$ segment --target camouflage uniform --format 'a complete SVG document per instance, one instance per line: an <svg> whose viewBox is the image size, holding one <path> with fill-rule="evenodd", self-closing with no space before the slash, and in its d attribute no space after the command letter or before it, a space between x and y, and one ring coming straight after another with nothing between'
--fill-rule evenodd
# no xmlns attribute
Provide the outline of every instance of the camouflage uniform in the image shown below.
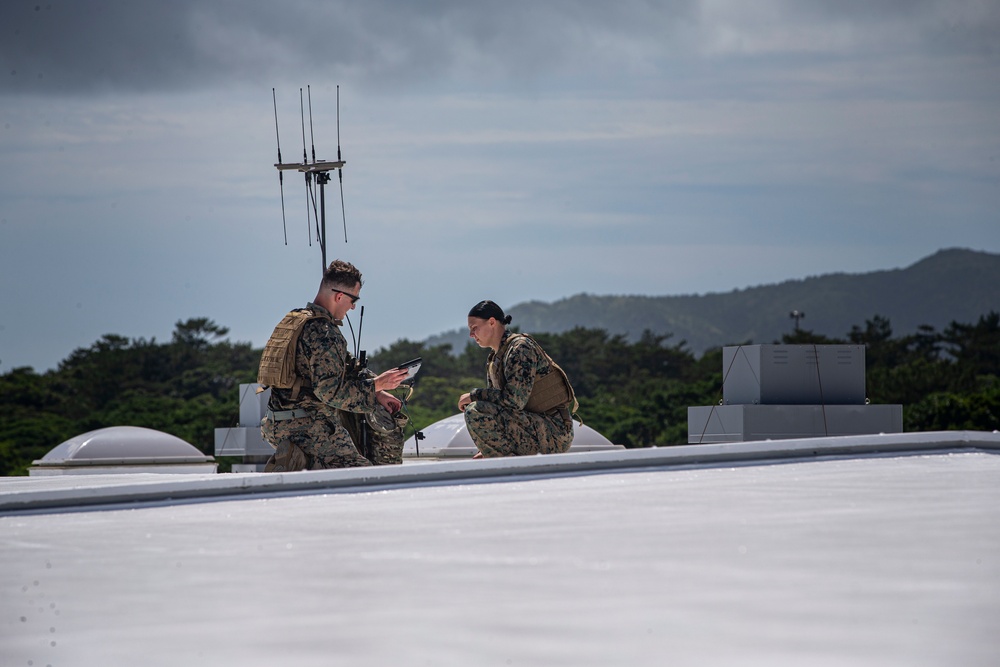
<svg viewBox="0 0 1000 667"><path fill-rule="evenodd" d="M393 417L375 398L374 374L366 369L359 372L357 362L347 349L347 343L339 328L340 322L321 306L309 302L307 308L322 317L310 320L303 327L295 352L296 373L310 382L312 386L301 388L297 399L292 400L292 390L272 387L268 407L272 412L301 410L307 413L301 417L278 421L266 416L261 424L262 437L276 450L264 470L276 472L303 469L320 469L402 463L404 416ZM355 443L360 441L361 422L367 415L369 437L374 453L372 462L362 455Z"/></svg>
<svg viewBox="0 0 1000 667"><path fill-rule="evenodd" d="M536 378L549 372L549 361L533 340L520 336L508 343L511 332L505 332L498 349L503 354L502 363L497 363L495 352L490 354L487 377L487 388L477 388L470 392L472 400L464 412L468 430L480 452L487 457L558 453L568 451L573 439L572 423L568 409L552 410L544 414L529 412L524 409Z"/></svg>

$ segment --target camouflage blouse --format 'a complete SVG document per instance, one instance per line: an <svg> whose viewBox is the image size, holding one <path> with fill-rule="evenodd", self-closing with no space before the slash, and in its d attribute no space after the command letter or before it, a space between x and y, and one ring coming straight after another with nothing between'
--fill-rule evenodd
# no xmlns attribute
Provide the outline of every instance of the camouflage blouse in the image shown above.
<svg viewBox="0 0 1000 667"><path fill-rule="evenodd" d="M473 401L479 400L494 403L504 409L515 410L524 410L533 387L536 376L544 375L549 372L549 362L545 354L540 351L534 341L525 336L517 336L511 341L512 332L506 330L500 342L498 351L490 354L487 367L487 388L477 388L470 393ZM497 354L502 354L502 363L497 363Z"/></svg>
<svg viewBox="0 0 1000 667"><path fill-rule="evenodd" d="M337 409L353 412L372 412L377 406L373 375L369 370L359 371L357 361L348 350L346 340L340 330L340 321L334 319L331 313L322 307L310 302L306 308L323 316L309 321L304 325L296 350L296 373L309 380L312 386L301 390L297 400L291 400L291 389L273 388L269 404L272 410L304 409L315 415L335 419Z"/></svg>

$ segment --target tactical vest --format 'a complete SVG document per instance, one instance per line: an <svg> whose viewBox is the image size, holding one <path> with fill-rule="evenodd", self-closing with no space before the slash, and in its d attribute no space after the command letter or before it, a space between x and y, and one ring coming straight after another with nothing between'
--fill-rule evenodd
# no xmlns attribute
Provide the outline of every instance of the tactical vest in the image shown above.
<svg viewBox="0 0 1000 667"><path fill-rule="evenodd" d="M531 336L521 333L511 333L495 354L491 355L488 368L488 373L492 384L501 390L505 385L505 379L503 368L505 357L510 346L516 339L526 338L532 342L549 363L549 373L536 377L524 410L535 413L547 413L554 409L568 409L571 415L577 414L578 404L573 389L566 374L560 366L554 362L539 344Z"/></svg>
<svg viewBox="0 0 1000 667"><path fill-rule="evenodd" d="M298 340L307 321L324 317L308 309L298 309L290 312L277 324L263 351L259 366L257 382L264 387L272 387L292 390L291 399L296 401L302 387L311 388L311 382L297 374L295 360Z"/></svg>

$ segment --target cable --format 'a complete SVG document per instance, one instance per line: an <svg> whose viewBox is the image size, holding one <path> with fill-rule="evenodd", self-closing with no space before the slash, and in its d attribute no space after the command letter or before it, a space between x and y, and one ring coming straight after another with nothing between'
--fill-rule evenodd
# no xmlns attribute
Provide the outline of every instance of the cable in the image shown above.
<svg viewBox="0 0 1000 667"><path fill-rule="evenodd" d="M729 365L724 374L722 386L719 390L716 401L712 405L703 430L697 444L703 444L706 431L707 432L708 426L715 411L716 406L722 404L722 396L726 381L738 354L742 353L745 359L747 359L748 365L752 373L752 365L747 357L742 344L739 344ZM755 378L760 385L760 379L755 377Z"/></svg>
<svg viewBox="0 0 1000 667"><path fill-rule="evenodd" d="M820 394L820 402L824 425L824 435L829 437L829 431L827 421L827 416L825 410L825 399L822 386L820 366L820 360L817 346L815 343L812 345L816 361L816 366L818 386Z"/></svg>

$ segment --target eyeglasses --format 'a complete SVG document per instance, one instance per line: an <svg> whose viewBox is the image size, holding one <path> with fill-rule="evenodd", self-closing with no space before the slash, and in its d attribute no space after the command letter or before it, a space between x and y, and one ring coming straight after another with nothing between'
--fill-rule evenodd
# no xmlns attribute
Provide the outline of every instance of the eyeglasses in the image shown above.
<svg viewBox="0 0 1000 667"><path fill-rule="evenodd" d="M331 288L331 291L344 295L350 298L352 305L357 303L361 296L348 293L348 292L333 288Z"/></svg>

